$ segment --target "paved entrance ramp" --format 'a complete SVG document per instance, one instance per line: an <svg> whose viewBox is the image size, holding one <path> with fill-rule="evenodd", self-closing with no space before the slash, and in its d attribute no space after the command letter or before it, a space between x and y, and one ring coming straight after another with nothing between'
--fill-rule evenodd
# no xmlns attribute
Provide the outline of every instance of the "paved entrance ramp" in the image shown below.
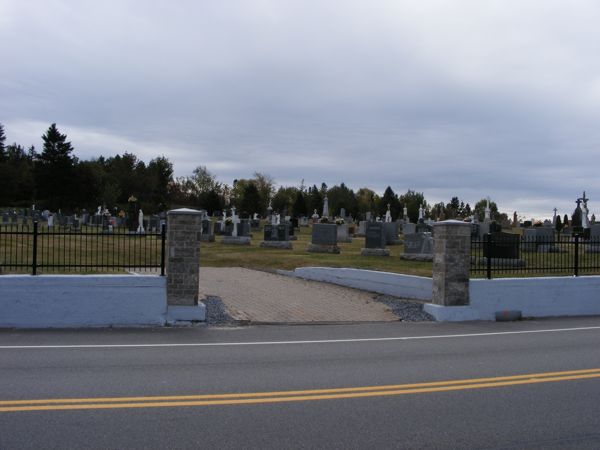
<svg viewBox="0 0 600 450"><path fill-rule="evenodd" d="M303 280L291 277L241 268L200 268L200 296L216 296L221 298L231 316L236 320L258 323L299 323L396 321L398 317L393 314L386 305L372 300L375 294L325 283Z"/></svg>

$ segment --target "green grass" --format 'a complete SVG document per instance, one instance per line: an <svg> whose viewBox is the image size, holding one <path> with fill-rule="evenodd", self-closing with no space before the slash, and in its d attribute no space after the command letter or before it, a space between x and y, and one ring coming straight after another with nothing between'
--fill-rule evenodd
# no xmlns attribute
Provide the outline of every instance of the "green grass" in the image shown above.
<svg viewBox="0 0 600 450"><path fill-rule="evenodd" d="M252 245L248 246L225 245L220 243L220 237L216 236L215 243L201 243L201 267L240 267L272 271L277 269L292 270L298 267L308 267L312 266L356 268L424 276L432 276L432 266L430 262L416 262L400 260L399 256L403 251L403 246L389 246L391 255L387 257L361 256L360 254L365 242L364 237L354 237L351 243L339 243L341 254L310 253L306 251L310 240L311 228L302 227L296 231L297 240L292 242L294 250L285 250L259 247L263 234L262 229L253 231Z"/></svg>

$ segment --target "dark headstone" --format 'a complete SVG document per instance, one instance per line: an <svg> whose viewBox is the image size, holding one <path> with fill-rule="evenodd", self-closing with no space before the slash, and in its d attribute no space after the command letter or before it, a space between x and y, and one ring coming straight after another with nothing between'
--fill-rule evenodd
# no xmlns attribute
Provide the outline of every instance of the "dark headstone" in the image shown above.
<svg viewBox="0 0 600 450"><path fill-rule="evenodd" d="M416 233L405 236L404 243L404 254L414 254L433 255L433 240L431 235L427 233Z"/></svg>
<svg viewBox="0 0 600 450"><path fill-rule="evenodd" d="M501 232L494 232L484 236L484 241L483 254L485 258L500 259L519 259L520 239L520 235ZM488 241L488 236L489 238L489 244Z"/></svg>
<svg viewBox="0 0 600 450"><path fill-rule="evenodd" d="M311 243L319 245L337 245L337 225L333 224L313 224Z"/></svg>
<svg viewBox="0 0 600 450"><path fill-rule="evenodd" d="M386 243L388 245L394 245L398 244L398 222L384 222L383 227Z"/></svg>
<svg viewBox="0 0 600 450"><path fill-rule="evenodd" d="M251 229L250 224L250 219L241 219L237 226L238 226L238 228L237 232L238 236L247 237L249 237L251 233L250 234Z"/></svg>
<svg viewBox="0 0 600 450"><path fill-rule="evenodd" d="M386 237L384 231L384 227L382 222L366 222L365 241L365 248L385 248L386 242Z"/></svg>

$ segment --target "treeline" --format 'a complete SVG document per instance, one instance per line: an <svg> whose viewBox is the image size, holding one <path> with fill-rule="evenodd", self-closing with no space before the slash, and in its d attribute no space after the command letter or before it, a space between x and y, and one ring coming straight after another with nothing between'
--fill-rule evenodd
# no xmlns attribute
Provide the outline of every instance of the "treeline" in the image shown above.
<svg viewBox="0 0 600 450"><path fill-rule="evenodd" d="M274 211L298 216L302 215L311 216L315 210L322 214L324 197L328 198L330 215L338 215L343 207L347 214L357 218L369 212L384 217L389 204L393 219L402 218L405 206L410 220L416 223L421 205L425 208L426 216L436 219L464 218L476 213L482 221L486 202L480 201L472 208L454 196L449 203L428 204L422 193L409 190L399 196L389 186L381 196L365 186L355 192L343 183L330 187L324 183L307 187L303 181L299 187L282 186L275 190L275 181L269 175L257 172L252 178L235 180L231 186L221 182L204 166L198 166L191 176L173 178L173 163L162 155L146 163L131 153L80 161L74 154L74 147L53 123L43 134L41 152L32 145L27 149L15 143L7 145L4 127L0 123L0 207L29 207L34 203L38 209L48 209L52 211L76 212L85 208L91 211L100 206L127 210L127 201L133 194L146 214L178 207L188 207L208 210L209 215L235 205L240 214L247 215L258 213L264 216L270 203ZM496 203L492 202L491 208L494 219L506 219L505 215L498 214Z"/></svg>

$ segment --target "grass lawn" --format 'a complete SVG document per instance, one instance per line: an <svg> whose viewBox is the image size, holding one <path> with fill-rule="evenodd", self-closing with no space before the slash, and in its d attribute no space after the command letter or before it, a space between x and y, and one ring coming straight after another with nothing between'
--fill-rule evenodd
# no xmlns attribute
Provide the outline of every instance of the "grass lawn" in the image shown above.
<svg viewBox="0 0 600 450"><path fill-rule="evenodd" d="M303 227L296 231L297 240L292 242L294 250L285 250L269 248L263 248L259 246L263 236L263 231L253 231L252 245L248 246L225 245L220 243L220 237L216 236L215 243L201 243L201 267L241 267L265 270L274 270L279 269L292 270L298 267L308 267L312 266L356 268L391 272L432 277L432 266L430 262L416 262L400 260L399 256L403 251L403 246L390 246L391 255L387 257L360 256L360 252L365 243L365 238L354 237L352 243L339 243L341 254L308 253L306 250L310 241L311 228Z"/></svg>

